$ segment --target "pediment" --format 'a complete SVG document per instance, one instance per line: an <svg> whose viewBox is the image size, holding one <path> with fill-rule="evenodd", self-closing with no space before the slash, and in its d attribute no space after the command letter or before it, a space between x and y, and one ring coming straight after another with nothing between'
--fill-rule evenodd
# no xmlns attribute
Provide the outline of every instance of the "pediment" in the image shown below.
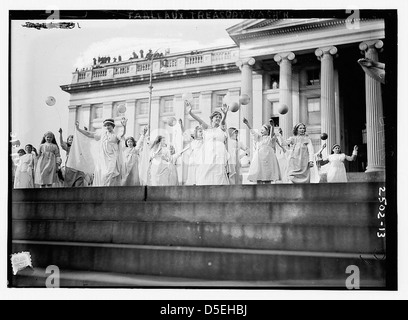
<svg viewBox="0 0 408 320"><path fill-rule="evenodd" d="M254 19L248 20L231 27L226 30L231 36L236 35L250 33L254 33L264 31L277 29L284 28L297 27L303 25L308 25L312 23L319 23L323 22L327 20L333 20L331 19L320 19L315 18L311 19Z"/></svg>

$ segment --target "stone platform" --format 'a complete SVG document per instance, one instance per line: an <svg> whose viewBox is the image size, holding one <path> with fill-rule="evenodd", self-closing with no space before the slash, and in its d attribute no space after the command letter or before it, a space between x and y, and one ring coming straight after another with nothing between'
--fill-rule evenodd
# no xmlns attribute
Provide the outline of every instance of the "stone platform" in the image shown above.
<svg viewBox="0 0 408 320"><path fill-rule="evenodd" d="M71 278L83 274L92 275L95 285L137 287L150 285L134 279L152 278L157 287L163 278L163 287L169 286L220 286L229 285L268 286L293 285L297 287L316 285L342 287L347 278L346 269L350 264L360 267L361 287L385 286L385 262L377 258L385 254L385 240L377 237L378 190L382 183L350 183L346 184L214 186L202 187L134 187L18 190L12 191L12 252L29 251L33 258L34 273L51 265L56 265L71 277L64 285L68 287L82 285ZM28 274L12 278L12 286L44 286L37 273L36 281ZM121 280L120 284L114 281L116 274Z"/></svg>

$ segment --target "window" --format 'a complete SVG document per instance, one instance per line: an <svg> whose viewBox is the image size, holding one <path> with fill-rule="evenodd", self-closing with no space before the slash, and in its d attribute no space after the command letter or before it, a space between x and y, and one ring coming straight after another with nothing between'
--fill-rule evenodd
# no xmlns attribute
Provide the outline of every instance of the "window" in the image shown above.
<svg viewBox="0 0 408 320"><path fill-rule="evenodd" d="M312 85L319 85L320 83L320 70L318 69L315 69L307 71L307 75L308 79L307 85L311 86Z"/></svg>
<svg viewBox="0 0 408 320"><path fill-rule="evenodd" d="M223 100L226 94L215 94L214 102L213 105L213 109L212 111L216 110L217 108L221 108L223 104Z"/></svg>
<svg viewBox="0 0 408 320"><path fill-rule="evenodd" d="M195 95L193 99L192 110L199 110L199 96L197 95L196 97Z"/></svg>
<svg viewBox="0 0 408 320"><path fill-rule="evenodd" d="M138 110L138 114L141 115L147 115L149 112L149 105L148 101L143 101L141 102L140 102Z"/></svg>
<svg viewBox="0 0 408 320"><path fill-rule="evenodd" d="M320 124L321 122L321 115L320 102L320 98L310 98L307 100L308 112L309 124L315 125L316 124Z"/></svg>
<svg viewBox="0 0 408 320"><path fill-rule="evenodd" d="M270 89L279 89L279 76L277 75L273 75L271 76Z"/></svg>
<svg viewBox="0 0 408 320"><path fill-rule="evenodd" d="M163 112L164 114L171 113L175 112L174 111L173 106L173 100L167 99L165 101L164 99Z"/></svg>
<svg viewBox="0 0 408 320"><path fill-rule="evenodd" d="M102 104L98 104L96 105L92 105L91 107L91 111L92 117L91 115L91 120L100 119L102 119L103 115L103 108Z"/></svg>

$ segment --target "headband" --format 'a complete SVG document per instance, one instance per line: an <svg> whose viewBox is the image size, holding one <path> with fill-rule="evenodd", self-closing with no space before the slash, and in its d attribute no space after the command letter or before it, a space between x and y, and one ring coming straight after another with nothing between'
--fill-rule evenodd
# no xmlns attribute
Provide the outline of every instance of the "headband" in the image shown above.
<svg viewBox="0 0 408 320"><path fill-rule="evenodd" d="M110 125L115 126L115 123L113 119L106 119L103 123L104 126L106 126L106 124L112 124Z"/></svg>

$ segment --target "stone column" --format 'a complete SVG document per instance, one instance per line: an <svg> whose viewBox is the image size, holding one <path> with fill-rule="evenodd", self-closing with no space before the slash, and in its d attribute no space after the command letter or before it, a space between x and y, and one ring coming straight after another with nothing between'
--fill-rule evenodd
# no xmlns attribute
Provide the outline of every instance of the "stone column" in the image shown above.
<svg viewBox="0 0 408 320"><path fill-rule="evenodd" d="M139 136L139 132L135 132L136 126L136 101L137 100L133 99L131 100L127 100L126 103L126 111L125 116L128 120L127 125L127 130L126 137L131 136L135 138L137 140Z"/></svg>
<svg viewBox="0 0 408 320"><path fill-rule="evenodd" d="M247 94L250 98L250 103L244 106L241 106L240 113L240 121L242 121L244 117L248 120L251 125L253 125L253 89L252 68L256 62L254 58L248 58L237 61L236 64L241 70L241 94ZM248 147L250 144L250 134L249 130L247 130L245 143Z"/></svg>
<svg viewBox="0 0 408 320"><path fill-rule="evenodd" d="M103 120L107 119L112 118L113 110L113 103L111 102L104 102L103 105Z"/></svg>
<svg viewBox="0 0 408 320"><path fill-rule="evenodd" d="M307 125L308 123L308 115L307 96L304 90L301 90L300 93L300 113L299 118L300 122L301 122ZM307 85L307 71L303 69L302 69L300 73L300 85L302 89L304 89Z"/></svg>
<svg viewBox="0 0 408 320"><path fill-rule="evenodd" d="M159 130L160 126L159 127L160 115L160 97L152 97L151 104L151 114L150 133L151 131L150 137L150 141L154 141L159 134Z"/></svg>
<svg viewBox="0 0 408 320"><path fill-rule="evenodd" d="M74 133L75 128L75 124L77 120L77 106L75 105L72 105L68 106L69 111L68 118L68 135L70 135Z"/></svg>
<svg viewBox="0 0 408 320"><path fill-rule="evenodd" d="M292 63L295 58L295 54L292 52L286 52L284 53L280 53L275 55L274 59L280 67L279 94L279 104L288 106L288 111L285 115L281 115L279 120L281 129L282 127L284 137L288 138L293 135L293 120L292 97Z"/></svg>
<svg viewBox="0 0 408 320"><path fill-rule="evenodd" d="M272 108L271 104L268 99L267 96L262 93L263 97L262 98L262 123L267 123L267 121L271 118L272 114ZM269 90L271 87L271 75L267 73L263 73L263 90Z"/></svg>
<svg viewBox="0 0 408 320"><path fill-rule="evenodd" d="M91 106L90 104L86 104L81 106L81 123L90 130L91 114Z"/></svg>
<svg viewBox="0 0 408 320"><path fill-rule="evenodd" d="M334 70L333 57L337 52L337 48L333 46L316 49L315 54L321 62L321 133L327 133L328 137L327 142L326 140L328 154L334 144L338 143L336 133L336 124L335 101Z"/></svg>
<svg viewBox="0 0 408 320"><path fill-rule="evenodd" d="M293 127L298 123L300 122L300 83L299 85L300 77L299 72L293 72L292 77L292 104L293 116L292 121Z"/></svg>
<svg viewBox="0 0 408 320"><path fill-rule="evenodd" d="M263 117L263 74L258 73L253 75L253 126L255 129L260 128L264 124ZM267 119L266 123L270 120L268 119Z"/></svg>
<svg viewBox="0 0 408 320"><path fill-rule="evenodd" d="M182 98L182 94L176 94L174 97L173 103L175 115L177 122L176 126L172 127L173 133L173 144L177 152L182 151L184 146L184 140L182 134L178 135L176 133L176 129L181 134L181 130L178 122L180 118L185 126L186 124L185 117L185 113L184 102ZM183 163L184 165L183 157L180 157L177 161L176 165L177 167L179 183L182 184L184 178L183 175Z"/></svg>
<svg viewBox="0 0 408 320"><path fill-rule="evenodd" d="M240 129L240 122L239 111L237 112L231 112L231 110L228 114L227 121L227 126L230 127L234 127L238 129ZM240 92L240 88L238 87L234 88L230 88L229 90L229 94L231 98L231 101L238 102L239 100Z"/></svg>
<svg viewBox="0 0 408 320"><path fill-rule="evenodd" d="M212 108L212 91L203 91L200 93L199 102L199 110L201 111L201 115L200 116L202 120L208 124L210 124L210 120L209 118L211 114Z"/></svg>
<svg viewBox="0 0 408 320"><path fill-rule="evenodd" d="M365 75L366 83L366 108L367 130L367 150L368 164L366 172L385 171L385 155L384 134L383 111L382 92L381 83L367 75ZM380 40L375 40L371 41L367 41L360 44L359 48L365 55L365 57L374 61L378 61L378 50L383 47L383 42Z"/></svg>

